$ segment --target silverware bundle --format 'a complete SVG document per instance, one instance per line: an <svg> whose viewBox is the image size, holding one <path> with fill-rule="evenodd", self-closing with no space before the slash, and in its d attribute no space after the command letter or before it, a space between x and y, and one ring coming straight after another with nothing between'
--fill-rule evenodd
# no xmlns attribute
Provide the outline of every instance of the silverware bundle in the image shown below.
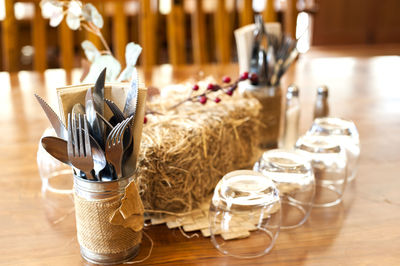
<svg viewBox="0 0 400 266"><path fill-rule="evenodd" d="M263 85L274 86L279 84L280 79L298 55L298 50L296 49L297 41L288 36L284 35L281 37L275 34L267 32L264 26L264 23L261 15L257 14L255 17L256 30L254 32L254 42L253 44L250 62L250 73L256 73L258 77L258 82L256 82L252 85Z"/></svg>
<svg viewBox="0 0 400 266"><path fill-rule="evenodd" d="M130 175L129 171L132 167L125 166L133 152L134 138L132 128L135 118L138 101L138 76L135 68L133 79L127 95L123 111L121 111L115 103L110 100L104 98L104 87L105 83L106 69L104 69L99 76L94 87L88 89L86 93L85 102L85 106L78 103L73 106L71 113L68 113L67 128L57 115L41 97L35 94L38 101L46 114L58 137L44 137L41 141L42 145L47 152L60 161L73 167L76 174L81 177L89 180L98 181L108 181L118 179L125 176ZM109 121L104 116L104 102L109 107L113 115Z"/></svg>

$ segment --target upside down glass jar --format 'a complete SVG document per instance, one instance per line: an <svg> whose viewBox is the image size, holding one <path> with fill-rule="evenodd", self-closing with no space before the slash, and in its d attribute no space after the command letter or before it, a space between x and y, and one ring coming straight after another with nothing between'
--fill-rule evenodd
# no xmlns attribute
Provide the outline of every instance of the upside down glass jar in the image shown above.
<svg viewBox="0 0 400 266"><path fill-rule="evenodd" d="M270 178L274 181L279 191L281 200L281 212L282 216L281 229L290 229L295 228L304 224L310 214L315 194L315 183L314 176L310 161L297 152L290 150L275 149L265 152L259 160L254 166L253 170L257 171Z"/></svg>
<svg viewBox="0 0 400 266"><path fill-rule="evenodd" d="M328 207L336 205L340 203L347 183L347 158L345 149L341 147L337 139L327 136L306 135L300 138L296 143L296 150L311 161L316 183L316 192L313 205L315 207Z"/></svg>
<svg viewBox="0 0 400 266"><path fill-rule="evenodd" d="M46 216L48 220L54 223L61 221L71 213L72 213L74 208L73 199L73 172L70 166L61 162L56 159L46 151L42 144L42 138L50 136L57 136L53 128L47 128L44 132L40 141L39 140L37 155L37 164L40 177L42 182L41 193Z"/></svg>
<svg viewBox="0 0 400 266"><path fill-rule="evenodd" d="M242 258L251 258L261 256L269 252L272 248L279 233L281 220L279 192L271 179L257 172L246 170L240 170L231 172L224 176L216 186L212 200L209 215L211 239L214 246L222 253L230 256Z"/></svg>
<svg viewBox="0 0 400 266"><path fill-rule="evenodd" d="M358 163L360 152L360 147L359 134L355 125L352 121L339 118L331 117L324 117L315 119L310 129L308 130L307 135L315 135L330 136L337 139L340 143L346 150L346 152L348 163L348 182L354 180L357 170Z"/></svg>

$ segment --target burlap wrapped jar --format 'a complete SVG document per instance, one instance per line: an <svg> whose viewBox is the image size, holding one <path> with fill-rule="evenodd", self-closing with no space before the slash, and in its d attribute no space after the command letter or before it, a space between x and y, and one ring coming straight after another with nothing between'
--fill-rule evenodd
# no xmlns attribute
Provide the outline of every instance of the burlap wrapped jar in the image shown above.
<svg viewBox="0 0 400 266"><path fill-rule="evenodd" d="M106 265L120 263L129 260L137 255L142 237L143 217L144 210L133 177L129 177L107 182L96 182L80 178L79 176L74 176L74 193L77 233L77 236L82 256L89 262Z"/></svg>

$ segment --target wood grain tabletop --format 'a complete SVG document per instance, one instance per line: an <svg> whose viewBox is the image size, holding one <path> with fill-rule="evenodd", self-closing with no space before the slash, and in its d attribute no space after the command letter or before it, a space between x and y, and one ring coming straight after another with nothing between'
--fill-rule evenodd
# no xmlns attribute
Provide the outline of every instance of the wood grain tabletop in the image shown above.
<svg viewBox="0 0 400 266"><path fill-rule="evenodd" d="M244 260L224 256L215 249L208 238L198 237L186 238L177 229L169 230L163 225L145 227L145 231L154 241L153 253L142 265L362 265L400 265L400 71L400 46L385 48L351 47L313 49L307 54L301 57L285 76L282 84L284 89L293 81L299 86L301 103L301 132L305 132L311 124L313 107L318 85L327 84L330 89L329 101L332 115L354 120L359 131L361 142L361 154L358 173L355 180L347 186L342 204L331 208L313 209L310 218L303 226L293 230L281 231L274 247L269 254L256 259ZM75 219L71 195L55 195L49 192L41 193L42 184L36 162L38 143L43 132L50 124L33 95L40 94L57 111L55 87L79 82L80 69L68 73L57 69L47 71L43 74L26 71L15 73L0 72L0 166L0 265L91 265L81 258L76 237ZM218 79L225 75L236 76L238 71L237 64L174 67L165 65L141 71L141 77L145 78L146 84L161 88L168 84L200 79L212 75ZM138 259L143 258L149 250L149 241L144 239Z"/></svg>

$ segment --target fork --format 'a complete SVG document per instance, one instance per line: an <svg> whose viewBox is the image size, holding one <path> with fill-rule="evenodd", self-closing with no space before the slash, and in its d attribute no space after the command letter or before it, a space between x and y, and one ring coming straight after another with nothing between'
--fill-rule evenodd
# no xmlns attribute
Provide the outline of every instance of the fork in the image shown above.
<svg viewBox="0 0 400 266"><path fill-rule="evenodd" d="M95 180L91 172L93 169L94 164L92 156L90 141L89 136L89 132L87 126L86 119L84 125L84 130L82 130L81 115L78 115L78 131L76 127L77 123L75 114L72 115L72 122L71 119L71 115L72 114L68 113L68 132L67 149L68 157L72 165L80 170L85 173L87 179ZM84 135L84 142L83 139L83 133Z"/></svg>
<svg viewBox="0 0 400 266"><path fill-rule="evenodd" d="M115 171L118 179L122 177L122 160L125 149L124 146L124 134L130 124L133 117L131 116L115 126L110 133L107 138L105 148L106 158L109 163L113 165Z"/></svg>

